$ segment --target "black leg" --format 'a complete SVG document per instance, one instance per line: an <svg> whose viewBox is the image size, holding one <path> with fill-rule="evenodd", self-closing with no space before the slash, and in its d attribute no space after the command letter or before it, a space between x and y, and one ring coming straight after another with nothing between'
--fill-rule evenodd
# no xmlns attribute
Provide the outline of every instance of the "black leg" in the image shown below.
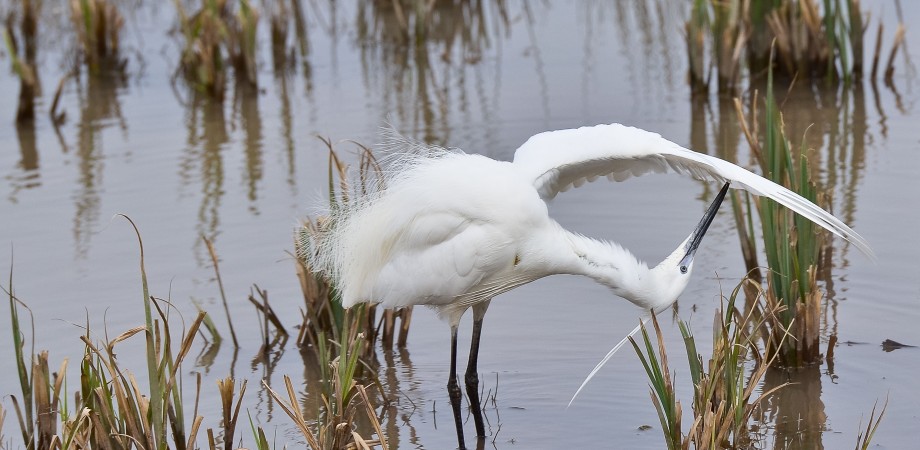
<svg viewBox="0 0 920 450"><path fill-rule="evenodd" d="M457 340L457 326L451 326L451 356L450 373L447 387L450 400L453 411L457 433L459 449L464 450L466 449L464 440L464 436L461 415L461 406L462 394L457 381L456 370Z"/></svg>
<svg viewBox="0 0 920 450"><path fill-rule="evenodd" d="M466 388L469 399L478 437L480 442L484 441L485 431L479 394L478 355L480 344L480 338L482 326L482 322L491 300L479 303L473 306L473 328L468 365L465 377Z"/></svg>
<svg viewBox="0 0 920 450"><path fill-rule="evenodd" d="M477 364L481 330L482 324L482 319L474 320L473 327L473 331L470 349L469 360L465 377L466 388L475 424L478 437L485 437L485 433L479 394L479 381Z"/></svg>

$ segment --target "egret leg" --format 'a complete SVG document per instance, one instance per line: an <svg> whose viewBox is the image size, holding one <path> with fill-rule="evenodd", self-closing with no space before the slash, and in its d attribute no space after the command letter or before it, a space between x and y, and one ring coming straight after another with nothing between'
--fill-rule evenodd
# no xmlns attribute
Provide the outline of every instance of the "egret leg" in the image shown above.
<svg viewBox="0 0 920 450"><path fill-rule="evenodd" d="M477 437L484 438L485 434L481 405L479 395L478 356L483 317L489 304L489 301L474 305L474 319L469 358L465 379L466 388L469 399L472 412L477 433Z"/></svg>
<svg viewBox="0 0 920 450"><path fill-rule="evenodd" d="M458 440L459 450L466 450L464 436L461 415L461 408L462 394L457 381L456 370L457 340L457 326L451 325L451 356L450 373L447 388L454 416Z"/></svg>

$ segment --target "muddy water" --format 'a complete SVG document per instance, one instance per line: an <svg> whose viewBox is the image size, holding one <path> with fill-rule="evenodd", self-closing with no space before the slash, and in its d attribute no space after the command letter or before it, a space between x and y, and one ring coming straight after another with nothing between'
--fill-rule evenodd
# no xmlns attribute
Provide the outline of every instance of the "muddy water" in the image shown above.
<svg viewBox="0 0 920 450"><path fill-rule="evenodd" d="M52 361L80 358L79 336L87 320L99 339L143 323L137 246L130 228L116 213L132 216L143 234L152 293L170 299L189 321L197 301L222 320L217 286L202 235L214 241L242 348L236 353L227 345L187 369L205 376L204 426L218 425L215 379L231 374L251 381L247 405L253 419L293 440L297 434L257 382L290 375L309 390L314 366L291 347L273 354L270 365L258 361L258 321L246 299L254 282L268 291L272 304L293 328L302 301L290 256L292 227L323 197L327 151L315 135L372 143L384 121L411 136L507 160L528 136L543 130L613 122L633 124L710 154L732 154L743 146L730 104L720 100L692 101L686 83L681 7L664 2L513 2L438 9L430 39L416 49L400 43L394 13L371 3L303 2L304 34L290 33L284 58L274 58L266 45L260 51L259 90L229 88L226 104L216 104L169 80L177 65L178 43L167 34L175 19L171 4L127 2L127 72L67 82L61 99L66 121L57 131L46 117L54 89L70 61L70 28L63 11L47 5L40 26L43 32L38 58L42 88L35 127L13 127L17 81L5 74L0 84L0 241L10 249L0 264L0 273L13 272L13 289L33 310L37 349L50 348ZM920 345L920 299L918 161L917 33L908 32L907 59L899 58L894 84L840 91L813 88L792 90L784 106L795 137L807 130L809 143L819 149L816 169L833 189L833 211L869 239L879 258L875 264L841 242L835 242L821 337L839 339L833 363L794 375L795 385L769 400L763 430L766 448L843 448L853 446L859 426L876 400L891 399L875 442L882 448L910 448L920 437L917 424L919 351L911 347L886 353L879 344L886 339ZM636 322L636 308L583 278L550 277L519 289L494 301L485 324L480 365L485 390L497 394L486 410L495 448L585 448L663 448L642 368L628 350L618 354L568 409L566 405L587 372ZM690 232L715 188L688 179L656 176L619 184L595 183L558 197L550 212L569 229L621 242L646 261L657 262ZM453 448L455 440L446 394L448 330L429 310L417 310L407 350L382 353L381 379L397 404L386 429L400 448ZM745 272L732 219L727 208L715 221L698 258L694 279L678 304L681 317L690 320L704 350L720 290L729 291ZM140 373L139 342L125 342L119 356ZM883 17L889 30L896 21L894 7L878 6L871 17ZM18 391L13 371L0 374L0 393ZM664 321L670 349L680 350L676 325ZM905 2L905 23L920 21L920 7ZM10 360L9 333L0 340L0 359ZM763 389L791 380L786 374L771 374ZM461 347L467 344L469 324L463 323ZM678 379L685 380L685 365L677 365ZM678 382L685 399L692 387ZM0 314L2 329L8 329L7 314Z"/></svg>

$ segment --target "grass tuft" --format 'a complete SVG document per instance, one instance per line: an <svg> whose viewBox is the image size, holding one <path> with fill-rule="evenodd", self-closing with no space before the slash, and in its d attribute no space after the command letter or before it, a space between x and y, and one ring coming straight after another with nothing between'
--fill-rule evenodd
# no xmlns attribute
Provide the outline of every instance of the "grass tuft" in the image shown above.
<svg viewBox="0 0 920 450"><path fill-rule="evenodd" d="M688 323L682 321L678 322L688 359L690 379L695 389L692 401L693 420L684 435L682 428L682 408L674 387L676 379L671 373L663 337L657 319L653 313L652 320L657 340L657 353L645 325L640 327L644 350L633 338L629 338L649 378L652 401L658 414L668 450L688 449L748 448L752 441L749 431L751 420L761 402L782 386L766 391L755 397L754 392L770 366L762 355L755 337L764 326L764 318L749 314L743 315L734 304L745 285L753 283L756 290L760 286L745 278L733 291L716 314L711 355L705 364L703 358L697 351L697 345Z"/></svg>
<svg viewBox="0 0 920 450"><path fill-rule="evenodd" d="M763 239L763 248L769 270L766 274L767 289L763 307L769 310L780 310L779 314L767 314L770 339L776 344L782 341L783 345L769 346L776 354L776 365L783 367L800 367L821 362L819 335L820 327L820 310L823 294L817 282L817 274L825 263L820 257L827 243L827 232L810 221L793 213L779 204L767 198L754 201L745 193L745 203L757 203ZM783 118L773 92L772 74L768 78L762 138L755 136L747 119L736 101L736 108L751 149L765 177L801 195L819 206L828 207L827 195L820 190L812 178L807 156L809 150L804 141L796 148L786 137ZM747 224L746 239L742 239L742 247L755 248L752 208L742 209L736 206L734 210L737 222ZM756 258L746 259L749 272L757 267ZM785 339L787 333L791 334L791 339ZM756 103L751 111L758 109Z"/></svg>

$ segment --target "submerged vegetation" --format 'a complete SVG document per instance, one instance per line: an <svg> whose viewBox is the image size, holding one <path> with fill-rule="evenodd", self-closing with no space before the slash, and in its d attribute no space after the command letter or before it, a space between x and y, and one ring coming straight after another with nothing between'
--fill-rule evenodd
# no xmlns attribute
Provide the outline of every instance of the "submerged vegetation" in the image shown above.
<svg viewBox="0 0 920 450"><path fill-rule="evenodd" d="M70 0L71 19L79 44L80 56L92 75L99 75L107 70L123 70L128 61L121 56L121 35L124 25L124 18L112 0Z"/></svg>
<svg viewBox="0 0 920 450"><path fill-rule="evenodd" d="M35 98L38 94L39 84L36 68L37 36L37 25L40 3L24 0L21 4L18 38L16 33L17 17L13 11L9 12L5 20L3 30L3 39L6 51L10 59L11 70L19 80L20 87L16 117L17 124L31 122L35 115Z"/></svg>
<svg viewBox="0 0 920 450"><path fill-rule="evenodd" d="M719 92L734 93L739 92L744 69L751 78L763 76L771 67L786 79L827 80L848 83L861 81L864 73L864 37L868 24L861 9L860 0L789 0L693 0L689 20L685 23L690 84L695 92L707 92L711 84L711 73L715 72ZM903 43L903 24L898 27L885 72L885 79L889 83L893 72L893 56ZM881 55L881 41L883 25L879 23L871 79L876 79L878 62ZM771 48L775 44L776 58L771 57Z"/></svg>
<svg viewBox="0 0 920 450"><path fill-rule="evenodd" d="M173 1L178 14L181 52L180 63L177 70L191 87L221 101L225 95L228 68L232 67L236 82L240 85L256 86L256 34L260 15L258 10L252 6L248 0L239 0L235 12L228 0L201 0L201 9L189 14L180 0Z"/></svg>

